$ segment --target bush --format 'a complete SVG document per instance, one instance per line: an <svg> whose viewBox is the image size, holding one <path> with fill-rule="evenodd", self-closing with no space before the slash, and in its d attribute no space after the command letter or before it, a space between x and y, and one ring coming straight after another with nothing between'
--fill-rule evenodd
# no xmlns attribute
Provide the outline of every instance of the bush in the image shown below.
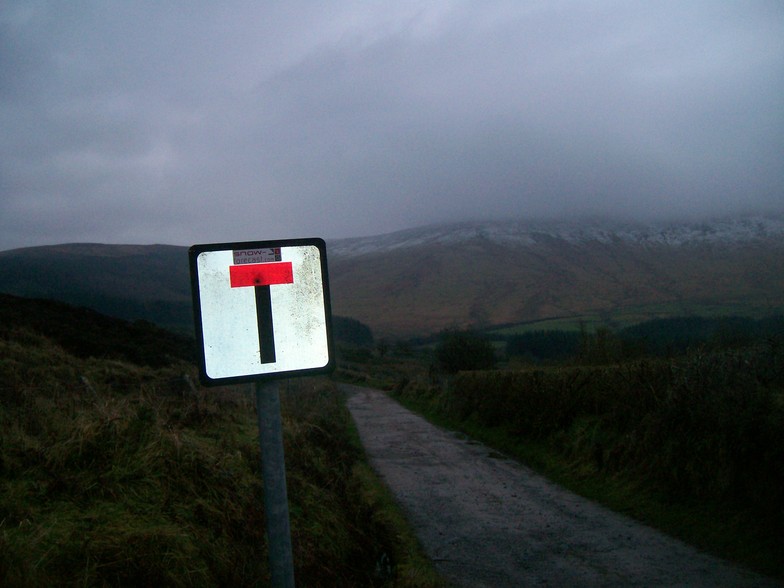
<svg viewBox="0 0 784 588"><path fill-rule="evenodd" d="M581 334L576 332L553 330L555 331L536 331L515 335L508 338L506 345L506 352L508 356L524 357L536 361L560 361L570 359L576 356L580 348Z"/></svg>
<svg viewBox="0 0 784 588"><path fill-rule="evenodd" d="M332 316L332 326L334 338L338 342L353 346L368 348L372 348L374 343L374 338L370 327L353 318L337 316Z"/></svg>
<svg viewBox="0 0 784 588"><path fill-rule="evenodd" d="M438 365L444 371L451 374L463 371L490 369L495 366L496 360L493 346L489 340L472 331L448 331L443 334L435 352Z"/></svg>

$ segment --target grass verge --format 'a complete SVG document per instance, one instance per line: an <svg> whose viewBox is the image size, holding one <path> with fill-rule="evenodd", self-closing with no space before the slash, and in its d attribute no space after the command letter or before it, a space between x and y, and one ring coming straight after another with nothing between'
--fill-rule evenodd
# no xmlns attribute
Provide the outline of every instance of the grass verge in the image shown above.
<svg viewBox="0 0 784 588"><path fill-rule="evenodd" d="M438 426L459 431L525 464L563 487L705 550L765 574L784 579L784 556L780 531L772 530L759 519L759 513L731 507L720 501L690 499L653 489L640 477L619 472L607 473L579 455L567 454L551 439L534 440L521 438L519 432L506 425L489 426L478 422L473 418L458 418L448 412L449 398L442 388L409 383L405 388L396 390L395 397L406 407L420 414Z"/></svg>
<svg viewBox="0 0 784 588"><path fill-rule="evenodd" d="M123 360L74 355L50 339L25 327L0 332L0 586L152 585L161 586L263 586L269 583L260 461L253 396L244 386L203 390L196 385L193 365L177 360L156 367ZM298 584L308 586L367 586L426 587L438 585L399 514L366 464L342 396L327 379L300 379L285 385L281 397L295 573Z"/></svg>

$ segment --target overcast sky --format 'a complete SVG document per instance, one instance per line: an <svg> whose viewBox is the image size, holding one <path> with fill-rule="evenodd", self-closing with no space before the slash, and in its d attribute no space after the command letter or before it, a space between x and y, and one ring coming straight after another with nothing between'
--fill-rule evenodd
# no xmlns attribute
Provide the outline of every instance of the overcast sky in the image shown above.
<svg viewBox="0 0 784 588"><path fill-rule="evenodd" d="M0 249L67 242L148 243L183 244L316 236L331 238L371 235L442 221L602 215L643 220L784 210L784 1L663 0L291 1L69 1L5 0L0 5Z"/></svg>

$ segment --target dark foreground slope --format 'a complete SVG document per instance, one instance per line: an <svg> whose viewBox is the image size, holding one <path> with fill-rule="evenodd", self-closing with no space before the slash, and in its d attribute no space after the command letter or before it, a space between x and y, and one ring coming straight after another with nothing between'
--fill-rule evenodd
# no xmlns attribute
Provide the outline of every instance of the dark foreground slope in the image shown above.
<svg viewBox="0 0 784 588"><path fill-rule="evenodd" d="M94 585L199 586L252 586L269 584L262 488L255 410L247 387L199 389L192 364L170 339L137 336L136 327L53 304L1 298L2 324L0 331L0 586ZM296 579L303 586L385 585L426 586L435 583L410 543L401 542L407 531L391 514L357 444L343 400L327 380L299 380L288 385L282 399L285 444ZM54 339L58 330L73 333L61 344ZM45 325L37 325L30 316L46 317ZM145 351L137 357L127 351L135 346Z"/></svg>

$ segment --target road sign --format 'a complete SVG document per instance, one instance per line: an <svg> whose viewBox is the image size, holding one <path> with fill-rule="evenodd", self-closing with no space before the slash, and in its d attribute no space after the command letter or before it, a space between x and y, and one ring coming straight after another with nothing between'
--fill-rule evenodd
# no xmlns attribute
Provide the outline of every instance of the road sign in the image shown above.
<svg viewBox="0 0 784 588"><path fill-rule="evenodd" d="M331 330L331 319L325 243L320 239L293 239L289 240L193 245L189 251L195 323L200 359L200 376L205 384L223 384L329 372L334 366Z"/></svg>

